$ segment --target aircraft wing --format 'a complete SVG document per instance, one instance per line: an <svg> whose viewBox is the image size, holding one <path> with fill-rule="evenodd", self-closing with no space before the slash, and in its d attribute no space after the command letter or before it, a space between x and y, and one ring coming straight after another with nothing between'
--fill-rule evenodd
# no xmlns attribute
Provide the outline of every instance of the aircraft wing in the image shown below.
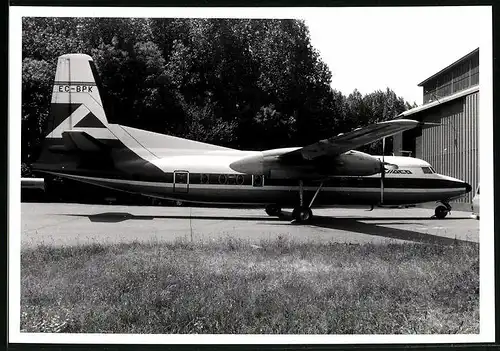
<svg viewBox="0 0 500 351"><path fill-rule="evenodd" d="M418 121L405 119L394 120L377 123L326 139L317 142L284 154L280 155L280 159L294 158L300 155L303 159L312 160L321 156L333 156L338 155L366 144L374 142L382 138L391 136L400 132L416 127L419 123Z"/></svg>

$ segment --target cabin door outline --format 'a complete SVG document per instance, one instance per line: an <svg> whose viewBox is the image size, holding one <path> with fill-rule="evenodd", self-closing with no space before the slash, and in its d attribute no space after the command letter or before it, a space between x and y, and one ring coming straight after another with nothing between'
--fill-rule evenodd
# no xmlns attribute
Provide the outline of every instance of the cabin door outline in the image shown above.
<svg viewBox="0 0 500 351"><path fill-rule="evenodd" d="M173 185L173 192L176 193L188 193L189 189L189 171L177 170L175 172L174 170Z"/></svg>

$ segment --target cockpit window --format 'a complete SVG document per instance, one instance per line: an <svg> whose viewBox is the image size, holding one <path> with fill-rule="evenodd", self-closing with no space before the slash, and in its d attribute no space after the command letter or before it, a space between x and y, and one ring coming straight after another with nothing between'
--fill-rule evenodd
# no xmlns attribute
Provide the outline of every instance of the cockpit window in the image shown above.
<svg viewBox="0 0 500 351"><path fill-rule="evenodd" d="M430 167L430 168L432 172L432 173L436 173L436 172L433 167Z"/></svg>
<svg viewBox="0 0 500 351"><path fill-rule="evenodd" d="M426 174L432 174L433 172L431 168L432 167L422 167L422 169L425 175Z"/></svg>

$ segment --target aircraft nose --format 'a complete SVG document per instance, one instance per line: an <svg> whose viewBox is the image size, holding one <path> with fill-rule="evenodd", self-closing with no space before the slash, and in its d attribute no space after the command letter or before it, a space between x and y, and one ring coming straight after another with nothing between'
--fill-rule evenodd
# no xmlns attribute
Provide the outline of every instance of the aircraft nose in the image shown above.
<svg viewBox="0 0 500 351"><path fill-rule="evenodd" d="M470 192L472 190L472 186L470 184L466 183L465 184L466 193Z"/></svg>

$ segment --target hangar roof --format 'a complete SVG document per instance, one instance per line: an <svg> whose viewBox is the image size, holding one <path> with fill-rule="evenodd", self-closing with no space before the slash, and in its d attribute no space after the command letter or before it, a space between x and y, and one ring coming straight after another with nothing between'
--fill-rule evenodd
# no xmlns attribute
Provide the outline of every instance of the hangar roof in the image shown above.
<svg viewBox="0 0 500 351"><path fill-rule="evenodd" d="M425 104L419 106L403 112L397 117L404 117L415 114L428 109L445 103L464 96L475 92L479 91L479 84L458 92L452 95L447 96L433 102Z"/></svg>
<svg viewBox="0 0 500 351"><path fill-rule="evenodd" d="M469 58L475 54L479 52L479 48L476 48L476 49L464 56L459 59L451 64L447 66L438 72L434 74L420 83L419 82L418 86L422 86L430 80L441 74L450 68L465 60Z"/></svg>

